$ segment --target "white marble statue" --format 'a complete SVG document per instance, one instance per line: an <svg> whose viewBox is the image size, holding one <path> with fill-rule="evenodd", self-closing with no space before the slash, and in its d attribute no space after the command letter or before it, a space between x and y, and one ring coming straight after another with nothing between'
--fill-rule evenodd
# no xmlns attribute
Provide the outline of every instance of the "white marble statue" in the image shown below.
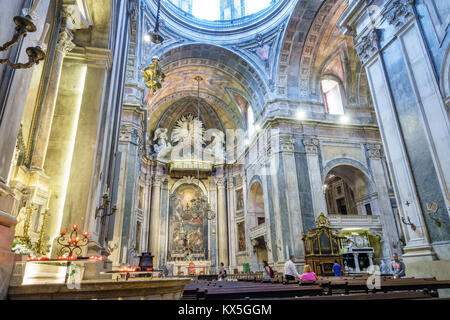
<svg viewBox="0 0 450 320"><path fill-rule="evenodd" d="M168 129L166 128L158 128L155 132L153 140L155 143L153 146L155 153L162 155L163 152L172 147L170 143L168 141L168 135L167 137Z"/></svg>

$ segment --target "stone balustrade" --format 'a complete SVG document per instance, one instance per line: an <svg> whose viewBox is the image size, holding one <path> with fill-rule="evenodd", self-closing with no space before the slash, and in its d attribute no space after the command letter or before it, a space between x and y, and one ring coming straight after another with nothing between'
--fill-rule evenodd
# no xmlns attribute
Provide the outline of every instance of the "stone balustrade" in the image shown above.
<svg viewBox="0 0 450 320"><path fill-rule="evenodd" d="M375 215L328 215L329 220L332 228L338 228L367 228L382 228L380 217Z"/></svg>
<svg viewBox="0 0 450 320"><path fill-rule="evenodd" d="M252 228L250 228L250 238L251 240L255 239L259 237L264 237L266 234L266 224L264 223L262 224L261 224Z"/></svg>

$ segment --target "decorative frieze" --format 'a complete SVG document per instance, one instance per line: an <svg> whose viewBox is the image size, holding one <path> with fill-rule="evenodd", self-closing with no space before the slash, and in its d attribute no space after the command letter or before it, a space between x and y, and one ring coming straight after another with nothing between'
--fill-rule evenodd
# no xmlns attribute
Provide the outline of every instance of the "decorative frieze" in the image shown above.
<svg viewBox="0 0 450 320"><path fill-rule="evenodd" d="M318 154L319 140L315 138L305 138L303 141L304 147L305 145L305 150L307 154Z"/></svg>
<svg viewBox="0 0 450 320"><path fill-rule="evenodd" d="M413 0L396 0L391 3L391 5L386 8L386 19L390 25L394 25L395 28L399 29L408 22L411 18L415 16L413 7L416 1Z"/></svg>
<svg viewBox="0 0 450 320"><path fill-rule="evenodd" d="M363 36L356 42L355 47L357 53L359 57L362 64L365 64L379 49L379 40L378 29L373 28L367 35Z"/></svg>

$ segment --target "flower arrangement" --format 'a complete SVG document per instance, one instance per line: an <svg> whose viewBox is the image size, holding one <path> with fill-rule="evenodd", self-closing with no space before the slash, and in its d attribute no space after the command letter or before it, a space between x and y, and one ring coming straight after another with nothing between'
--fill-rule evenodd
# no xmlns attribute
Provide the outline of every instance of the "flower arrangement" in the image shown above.
<svg viewBox="0 0 450 320"><path fill-rule="evenodd" d="M15 238L13 244L12 248L12 252L13 252L20 255L34 256L35 254L35 253L29 246L26 242L21 242L19 239Z"/></svg>

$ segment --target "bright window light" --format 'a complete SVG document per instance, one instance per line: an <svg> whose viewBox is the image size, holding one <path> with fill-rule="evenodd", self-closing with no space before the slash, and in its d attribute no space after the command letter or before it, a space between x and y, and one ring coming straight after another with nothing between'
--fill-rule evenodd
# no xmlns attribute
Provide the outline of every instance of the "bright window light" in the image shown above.
<svg viewBox="0 0 450 320"><path fill-rule="evenodd" d="M271 1L272 0L248 0L246 1L247 7L247 15L250 15L258 12L266 8L270 5Z"/></svg>
<svg viewBox="0 0 450 320"><path fill-rule="evenodd" d="M304 120L306 117L306 112L303 110L298 110L296 113L296 118L299 120Z"/></svg>
<svg viewBox="0 0 450 320"><path fill-rule="evenodd" d="M193 0L192 7L192 14L196 17L200 19L213 20L220 20L220 10L219 1L217 0Z"/></svg>
<svg viewBox="0 0 450 320"><path fill-rule="evenodd" d="M168 0L178 7L182 10L191 14L197 18L207 20L229 20L253 14L263 10L271 6L273 2L280 1L266 0L234 0L230 1L212 0Z"/></svg>
<svg viewBox="0 0 450 320"><path fill-rule="evenodd" d="M342 102L342 98L338 81L330 80L322 80L321 83L323 93L327 110L328 113L332 114L343 115L344 111Z"/></svg>
<svg viewBox="0 0 450 320"><path fill-rule="evenodd" d="M254 116L253 111L251 107L252 106L248 106L247 111L247 121L248 133L248 137L252 137L255 131L254 120Z"/></svg>

